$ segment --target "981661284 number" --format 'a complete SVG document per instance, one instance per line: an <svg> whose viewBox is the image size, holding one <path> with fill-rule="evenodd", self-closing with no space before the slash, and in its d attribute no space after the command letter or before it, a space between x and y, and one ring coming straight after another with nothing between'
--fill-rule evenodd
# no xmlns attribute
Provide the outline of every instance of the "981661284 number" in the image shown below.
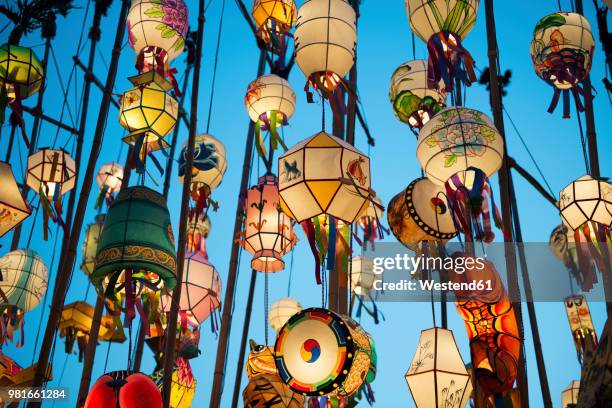
<svg viewBox="0 0 612 408"><path fill-rule="evenodd" d="M68 398L68 392L66 388L52 388L18 387L0 387L0 403L6 403L23 401L42 402L46 400L64 400Z"/></svg>

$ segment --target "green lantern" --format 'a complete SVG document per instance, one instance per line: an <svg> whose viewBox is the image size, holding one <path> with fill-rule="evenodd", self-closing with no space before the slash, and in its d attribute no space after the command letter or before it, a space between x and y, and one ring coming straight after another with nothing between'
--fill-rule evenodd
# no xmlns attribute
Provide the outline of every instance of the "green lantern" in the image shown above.
<svg viewBox="0 0 612 408"><path fill-rule="evenodd" d="M18 99L24 99L34 94L40 89L44 75L42 64L33 51L29 48L13 45L6 44L0 47L0 86L4 87L9 100Z"/></svg>
<svg viewBox="0 0 612 408"><path fill-rule="evenodd" d="M120 293L127 285L132 285L132 290L140 283L147 289L156 291L164 287L170 291L176 286L176 259L173 234L165 198L152 189L140 185L122 190L108 211L99 240L91 281L96 287L104 289L107 295Z"/></svg>

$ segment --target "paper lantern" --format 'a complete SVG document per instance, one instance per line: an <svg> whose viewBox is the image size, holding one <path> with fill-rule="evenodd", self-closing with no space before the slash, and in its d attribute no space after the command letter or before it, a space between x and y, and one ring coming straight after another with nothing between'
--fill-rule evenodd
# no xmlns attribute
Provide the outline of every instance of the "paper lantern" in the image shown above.
<svg viewBox="0 0 612 408"><path fill-rule="evenodd" d="M218 273L216 269L209 261L205 254L198 252L190 252L185 255L182 287L181 292L181 299L179 307L179 323L188 325L192 327L196 327L202 324L215 310L220 308L221 302L221 281ZM171 294L162 297L163 312L170 312L171 306Z"/></svg>
<svg viewBox="0 0 612 408"><path fill-rule="evenodd" d="M585 243L576 244L573 231L565 225L561 224L555 228L551 234L549 241L549 247L556 257L563 262L569 273L575 280L578 286L584 291L589 291L597 281L596 266L603 266L597 264L599 257L592 256L597 254L597 252L592 252L589 244Z"/></svg>
<svg viewBox="0 0 612 408"><path fill-rule="evenodd" d="M355 221L365 210L374 194L370 188L370 177L369 158L354 147L342 140L324 132L320 132L296 145L279 157L279 190L281 198L280 205L284 212L299 222L324 214L349 223Z"/></svg>
<svg viewBox="0 0 612 408"><path fill-rule="evenodd" d="M373 270L373 259L368 257L360 256L354 256L351 261L351 288L356 295L360 296L367 295L372 288L376 277Z"/></svg>
<svg viewBox="0 0 612 408"><path fill-rule="evenodd" d="M175 369L172 374L169 408L190 408L192 404L195 395L195 391L197 383L193 375L193 373L188 360L179 357L176 360L176 364ZM163 392L163 376L164 371L163 368L153 373L152 377L156 384L160 392Z"/></svg>
<svg viewBox="0 0 612 408"><path fill-rule="evenodd" d="M417 157L428 178L436 184L444 185L453 214L464 233L471 235L478 241L491 242L494 237L491 227L491 214L497 226L501 228L501 219L495 205L488 178L501 167L504 153L503 138L489 118L479 111L461 107L450 107L441 111L424 126L419 134L417 149Z"/></svg>
<svg viewBox="0 0 612 408"><path fill-rule="evenodd" d="M42 64L34 52L29 48L16 45L5 44L0 47L0 86L4 87L10 101L15 100L19 101L32 95L38 91L42 84L44 76L44 72Z"/></svg>
<svg viewBox="0 0 612 408"><path fill-rule="evenodd" d="M226 149L222 142L213 136L208 134L196 135L195 141L194 156L192 171L192 187L191 189L192 197L196 202L202 199L206 199L214 189L218 187L222 181L227 168L226 153ZM183 183L185 172L187 152L187 142L185 142L181 151L178 162L179 166L178 172L179 176L179 181Z"/></svg>
<svg viewBox="0 0 612 408"><path fill-rule="evenodd" d="M580 381L574 379L561 394L562 404L562 408L574 408L577 406L580 387Z"/></svg>
<svg viewBox="0 0 612 408"><path fill-rule="evenodd" d="M291 317L278 334L275 346L276 365L281 379L295 391L310 396L320 396L327 395L340 398L348 398L360 388L370 368L371 353L369 336L357 323L348 317L342 317L328 310L319 308L309 308Z"/></svg>
<svg viewBox="0 0 612 408"><path fill-rule="evenodd" d="M410 367L406 373L405 378L416 407L465 407L469 399L472 387L470 377L457 347L452 331L435 327L421 332L418 345Z"/></svg>
<svg viewBox="0 0 612 408"><path fill-rule="evenodd" d="M369 204L358 220L358 225L363 232L363 238L360 243L358 238L356 241L364 248L369 241L373 250L374 247L374 241L378 238L383 238L382 228L380 224L380 220L384 212L384 207L379 196L375 196L369 203Z"/></svg>
<svg viewBox="0 0 612 408"><path fill-rule="evenodd" d="M161 49L154 53L164 63L177 57L183 50L188 30L188 9L183 0L133 0L127 18L128 39L132 48L138 53L146 49Z"/></svg>
<svg viewBox="0 0 612 408"><path fill-rule="evenodd" d="M35 363L30 366L23 368L20 366L12 359L8 356L0 352L0 387L31 387L34 381L34 377L37 369L37 363ZM47 371L44 376L44 381L47 382L51 380L52 369L51 364L47 364Z"/></svg>
<svg viewBox="0 0 612 408"><path fill-rule="evenodd" d="M296 20L297 16L296 5L294 0L254 0L251 13L258 29L257 34L266 45L269 50L278 55L284 60L287 44L286 38Z"/></svg>
<svg viewBox="0 0 612 408"><path fill-rule="evenodd" d="M119 192L121 188L124 172L123 166L119 163L111 162L101 166L96 177L96 182L101 190L96 204L96 208L100 207L103 199L106 199L107 205L111 205L115 194Z"/></svg>
<svg viewBox="0 0 612 408"><path fill-rule="evenodd" d="M354 64L356 44L356 15L353 7L344 0L308 0L299 8L296 28L294 33L295 43L295 60L307 79L309 84L321 92L326 97L335 90Z"/></svg>
<svg viewBox="0 0 612 408"><path fill-rule="evenodd" d="M439 87L441 79L445 85L445 90L450 91L453 86L453 79L458 78L468 85L476 80L473 69L474 64L471 55L462 45L462 41L475 24L479 2L478 0L405 0L405 4L412 31L422 40L426 42L429 54L428 69L428 87L433 88Z"/></svg>
<svg viewBox="0 0 612 408"><path fill-rule="evenodd" d="M282 257L292 249L297 240L293 228L291 219L279 208L279 195L276 175L268 174L259 178L258 184L248 190L245 205L246 216L244 230L240 233L239 242L253 257L251 267L255 270L262 272L277 272L283 270L285 265Z"/></svg>
<svg viewBox="0 0 612 408"><path fill-rule="evenodd" d="M250 350L245 368L248 379L252 379L257 376L264 374L268 374L277 375L277 370L275 362L273 347L265 345L260 345L251 339L250 342Z"/></svg>
<svg viewBox="0 0 612 408"><path fill-rule="evenodd" d="M289 319L291 317L302 310L301 304L296 300L289 297L285 297L278 300L272 304L268 313L268 320L271 327L278 333L280 330Z"/></svg>
<svg viewBox="0 0 612 408"><path fill-rule="evenodd" d="M89 224L87 227L84 240L81 251L82 257L81 270L88 275L92 273L94 269L95 258L98 246L100 236L106 215L104 214L97 214L93 223Z"/></svg>
<svg viewBox="0 0 612 408"><path fill-rule="evenodd" d="M569 118L570 109L569 104L570 92L572 93L578 110L585 111L580 98L582 91L580 83L588 74L591 68L595 42L588 22L581 14L558 12L549 15L538 21L534 30L530 51L536 74L554 88L554 95L547 112L553 113L560 97L563 93L563 118Z"/></svg>
<svg viewBox="0 0 612 408"><path fill-rule="evenodd" d="M176 284L176 263L173 232L165 198L153 190L143 186L136 186L123 189L109 210L102 229L96 254L94 271L90 276L93 285L116 298L117 292L123 290L129 297L143 290L158 290L162 288L172 290ZM129 285L129 289L120 289Z"/></svg>
<svg viewBox="0 0 612 408"><path fill-rule="evenodd" d="M418 178L409 184L407 188L392 198L388 205L387 220L390 228L397 240L412 250L416 250L421 242L426 241L444 243L456 236L457 232L446 196L443 189L426 178Z"/></svg>
<svg viewBox="0 0 612 408"><path fill-rule="evenodd" d="M10 164L4 162L0 162L0 185L2 185L0 192L0 238L11 230L31 214L31 209L24 199L20 192L11 168Z"/></svg>
<svg viewBox="0 0 612 408"><path fill-rule="evenodd" d="M407 124L413 128L420 129L426 123L437 113L445 107L446 93L443 86L439 86L433 89L429 88L427 82L427 62L424 60L413 60L405 63L399 66L392 74L389 94L389 98L396 116L399 120Z"/></svg>
<svg viewBox="0 0 612 408"><path fill-rule="evenodd" d="M593 324L592 319L587 301L585 297L581 295L573 295L566 298L564 302L569 323L577 353L578 359L581 364L583 360L588 337L595 348L598 344L597 335Z"/></svg>
<svg viewBox="0 0 612 408"><path fill-rule="evenodd" d="M96 381L90 390L85 401L84 408L105 408L109 407L124 408L138 408L142 407L153 408L162 408L163 405L161 393L150 377L140 373L132 373L128 371L115 371L103 375Z"/></svg>
<svg viewBox="0 0 612 408"><path fill-rule="evenodd" d="M83 301L77 301L64 306L61 315L60 322L58 328L60 332L60 337L65 338L66 343L65 352L70 354L76 341L79 352L78 357L81 363L89 337L89 332L93 323L94 307ZM108 327L100 325L98 336L104 336L108 330Z"/></svg>
<svg viewBox="0 0 612 408"><path fill-rule="evenodd" d="M46 196L50 202L53 197L62 195L74 188L76 179L75 180L76 173L75 162L65 151L44 148L28 157L26 180L26 184L33 190L42 195Z"/></svg>
<svg viewBox="0 0 612 408"><path fill-rule="evenodd" d="M192 215L188 221L187 232L187 252L193 252L197 251L206 253L206 244L205 239L207 238L212 226L208 215L201 213Z"/></svg>
<svg viewBox="0 0 612 408"><path fill-rule="evenodd" d="M306 401L305 397L294 391L288 386L276 375L262 374L251 379L243 391L244 408L302 408L306 406Z"/></svg>

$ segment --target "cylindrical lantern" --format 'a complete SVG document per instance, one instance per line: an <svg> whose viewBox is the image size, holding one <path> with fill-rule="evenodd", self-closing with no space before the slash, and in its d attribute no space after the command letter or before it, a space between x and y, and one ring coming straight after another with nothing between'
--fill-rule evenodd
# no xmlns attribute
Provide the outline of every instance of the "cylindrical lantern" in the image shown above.
<svg viewBox="0 0 612 408"><path fill-rule="evenodd" d="M570 110L569 103L569 94L571 90L579 112L584 110L580 97L581 92L580 83L588 74L591 68L595 42L588 22L581 14L573 13L557 12L542 18L535 27L530 49L531 56L537 75L556 89L548 111L552 113L557 105L560 96L563 91L564 117L568 119Z"/></svg>
<svg viewBox="0 0 612 408"><path fill-rule="evenodd" d="M291 317L302 310L301 304L297 300L287 297L285 297L278 300L272 304L268 313L268 320L271 327L278 333L280 330L289 319Z"/></svg>
<svg viewBox="0 0 612 408"><path fill-rule="evenodd" d="M389 98L396 116L401 121L414 128L420 129L426 123L437 113L445 107L446 93L441 85L433 90L429 88L427 82L427 62L424 60L413 60L405 63L399 66L392 75L389 93Z"/></svg>
<svg viewBox="0 0 612 408"><path fill-rule="evenodd" d="M275 346L276 365L281 379L295 391L310 396L328 395L342 398L349 397L361 387L370 368L371 352L369 336L355 321L348 317L342 317L328 310L319 308L309 308L291 317L278 334Z"/></svg>
<svg viewBox="0 0 612 408"><path fill-rule="evenodd" d="M142 407L153 408L162 408L163 405L161 393L150 377L140 373L132 373L128 371L115 371L103 375L98 379L90 389L84 404L84 408L117 407L115 408L138 408Z"/></svg>
<svg viewBox="0 0 612 408"><path fill-rule="evenodd" d="M128 40L131 46L138 54L145 49L162 49L154 54L165 63L177 57L183 50L188 29L188 9L183 0L133 0L127 17Z"/></svg>
<svg viewBox="0 0 612 408"><path fill-rule="evenodd" d="M0 47L0 86L5 88L9 101L25 99L38 91L41 87L44 76L44 72L42 64L33 51L29 48L23 47L16 45L5 44Z"/></svg>
<svg viewBox="0 0 612 408"><path fill-rule="evenodd" d="M435 327L421 332L419 342L411 364L405 375L405 378L416 407L433 407L437 408L456 407L461 408L465 407L470 397L472 386L469 375L458 349L452 331Z"/></svg>
<svg viewBox="0 0 612 408"><path fill-rule="evenodd" d="M82 361L84 354L85 348L89 338L89 332L93 323L94 307L83 301L78 301L64 306L61 316L58 328L60 332L60 337L65 338L66 343L65 352L70 354L76 341L79 351L79 361ZM100 325L99 332L99 336L104 337L108 331L108 327Z"/></svg>
<svg viewBox="0 0 612 408"><path fill-rule="evenodd" d="M346 75L354 64L356 44L356 15L353 7L344 0L309 0L304 2L298 11L297 25L294 33L296 62L312 86L319 90L324 96L332 92Z"/></svg>
<svg viewBox="0 0 612 408"><path fill-rule="evenodd" d="M90 277L93 284L99 288L109 285L115 285L127 278L123 272L129 272L133 286L140 280L147 289L164 287L171 291L176 284L176 263L173 232L165 198L153 190L142 185L123 189L109 210L99 239L94 270Z"/></svg>
<svg viewBox="0 0 612 408"><path fill-rule="evenodd" d="M306 406L306 400L304 396L294 391L281 380L278 376L269 374L261 374L251 379L243 391L244 408L263 408L267 407L280 408L302 408Z"/></svg>
<svg viewBox="0 0 612 408"><path fill-rule="evenodd" d="M251 339L250 342L250 350L245 368L248 379L251 379L259 375L268 374L276 375L278 374L275 362L273 348L266 345L260 345Z"/></svg>
<svg viewBox="0 0 612 408"><path fill-rule="evenodd" d="M586 298L581 295L573 295L566 298L564 302L568 319L579 361L582 363L586 346L588 340L592 346L596 347L598 343L597 336L592 320L588 304Z"/></svg>
<svg viewBox="0 0 612 408"><path fill-rule="evenodd" d="M324 132L320 132L296 145L279 157L279 179L280 205L284 212L299 222L324 214L328 215L348 223L355 221L367 208L373 195L370 186L370 167L369 158L354 147L342 140Z"/></svg>
<svg viewBox="0 0 612 408"><path fill-rule="evenodd" d="M414 251L420 242L425 241L445 242L456 236L457 232L446 196L443 189L426 178L418 178L409 184L407 188L392 198L388 205L387 219L390 228L397 240Z"/></svg>
<svg viewBox="0 0 612 408"><path fill-rule="evenodd" d="M239 243L253 256L250 267L261 272L277 272L284 269L284 262L281 258L292 249L297 239L294 233L290 217L279 208L279 195L276 175L268 174L260 177L257 185L252 187L248 190L245 205L246 218L244 230L241 234Z"/></svg>
<svg viewBox="0 0 612 408"><path fill-rule="evenodd" d="M368 257L360 256L354 256L351 261L351 288L356 295L361 296L367 295L373 286L376 276L373 269L373 259Z"/></svg>
<svg viewBox="0 0 612 408"><path fill-rule="evenodd" d="M74 160L64 150L56 150L44 148L28 157L28 162L26 179L26 183L30 188L38 193L47 197L50 202L52 197L62 195L74 188L76 171Z"/></svg>
<svg viewBox="0 0 612 408"><path fill-rule="evenodd" d="M473 60L469 53L462 45L462 41L475 24L479 2L479 0L405 0L405 4L412 31L427 44L429 54L428 69L428 87L433 88L439 87L440 81L443 80L446 92L453 88L453 78L459 78L469 85L476 80L473 68ZM465 65L465 71L461 66Z"/></svg>
<svg viewBox="0 0 612 408"><path fill-rule="evenodd" d="M96 182L101 190L98 199L101 205L101 201L104 197L110 206L115 195L121 188L124 172L123 166L119 163L111 162L101 166L96 177Z"/></svg>
<svg viewBox="0 0 612 408"><path fill-rule="evenodd" d="M48 281L48 271L42 259L33 251L29 249L20 249L9 252L0 258L0 270L2 278L0 281L0 288L4 295L0 303L3 307L16 307L22 312L27 312L37 306L42 298L47 289Z"/></svg>
<svg viewBox="0 0 612 408"><path fill-rule="evenodd" d="M106 215L104 214L98 214L95 218L94 223L92 223L87 226L85 238L82 248L82 257L81 270L90 276L94 269L95 258L97 251L99 240Z"/></svg>
<svg viewBox="0 0 612 408"><path fill-rule="evenodd" d="M226 149L222 142L213 136L208 134L196 135L194 151L194 157L192 171L192 197L197 201L200 196L208 197L209 193L220 185L227 168L226 153ZM185 142L178 159L179 169L178 168L179 180L182 184L185 173L187 150L187 142Z"/></svg>
<svg viewBox="0 0 612 408"><path fill-rule="evenodd" d="M205 254L198 252L190 252L185 255L182 287L181 292L181 299L179 307L179 323L185 323L192 327L197 327L219 308L221 303L221 281L218 273L215 267L210 263ZM171 293L169 295L162 297L162 306L164 312L170 312L171 306Z"/></svg>
<svg viewBox="0 0 612 408"><path fill-rule="evenodd" d="M0 238L20 223L31 214L31 209L24 199L20 192L11 168L10 164L4 162L0 162L0 185L2 185L0 192Z"/></svg>
<svg viewBox="0 0 612 408"><path fill-rule="evenodd" d="M574 408L577 406L580 387L580 381L574 379L561 394L562 404L562 408Z"/></svg>

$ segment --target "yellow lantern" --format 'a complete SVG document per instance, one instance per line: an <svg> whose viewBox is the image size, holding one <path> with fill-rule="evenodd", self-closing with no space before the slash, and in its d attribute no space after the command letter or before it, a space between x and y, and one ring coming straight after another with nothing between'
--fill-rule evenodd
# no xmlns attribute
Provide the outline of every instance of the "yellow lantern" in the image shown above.
<svg viewBox="0 0 612 408"><path fill-rule="evenodd" d="M291 317L302 310L301 304L297 300L287 297L285 297L278 300L272 304L268 313L268 320L271 327L278 333L280 330L289 319Z"/></svg>
<svg viewBox="0 0 612 408"><path fill-rule="evenodd" d="M588 74L591 68L595 42L588 22L582 15L575 13L556 12L541 19L535 27L530 51L536 74L554 88L554 94L548 112L552 113L555 109L562 92L563 94L563 118L569 118L570 109L569 102L569 94L572 93L578 110L585 111L579 96L581 95L580 83Z"/></svg>
<svg viewBox="0 0 612 408"><path fill-rule="evenodd" d="M284 53L286 50L286 37L296 20L297 16L296 5L294 0L254 0L251 13L258 29L258 35L266 44L270 50L284 57Z"/></svg>
<svg viewBox="0 0 612 408"><path fill-rule="evenodd" d="M4 162L0 162L0 185L2 185L0 192L0 238L20 223L31 214L31 209L24 199L20 192L12 171L10 164Z"/></svg>
<svg viewBox="0 0 612 408"><path fill-rule="evenodd" d="M581 295L573 295L565 298L565 306L568 320L574 341L579 362L582 364L588 336L590 340L593 346L597 347L597 335L595 330L593 324L588 304L586 298Z"/></svg>
<svg viewBox="0 0 612 408"><path fill-rule="evenodd" d="M354 147L342 140L324 132L320 132L296 145L279 157L279 179L280 205L284 212L299 222L325 214L347 223L352 223L365 211L374 195L370 188L370 177L369 158Z"/></svg>
<svg viewBox="0 0 612 408"><path fill-rule="evenodd" d="M0 387L28 387L32 386L38 363L35 363L30 366L23 368L20 366L12 359L8 356L0 352ZM51 364L47 364L47 371L44 377L44 382L51 381L52 368Z"/></svg>
<svg viewBox="0 0 612 408"><path fill-rule="evenodd" d="M169 408L191 408L195 394L195 391L197 383L193 375L193 373L188 360L180 357L176 359L176 365L175 369L172 373L172 383L170 393L170 397ZM155 382L159 390L163 392L163 368L153 373L152 378Z"/></svg>
<svg viewBox="0 0 612 408"><path fill-rule="evenodd" d="M309 84L321 92L326 97L335 90L354 64L356 44L356 15L353 7L344 0L311 0L306 2L299 8L296 28L294 33L295 43L295 58L298 65L306 77Z"/></svg>
<svg viewBox="0 0 612 408"><path fill-rule="evenodd" d="M439 88L441 79L446 91L450 91L453 86L453 78L459 78L469 85L476 80L473 68L474 63L470 54L462 45L462 41L475 24L479 2L479 0L405 0L405 4L412 31L427 44L429 53L428 70L428 88Z"/></svg>
<svg viewBox="0 0 612 408"><path fill-rule="evenodd" d="M366 296L372 288L376 277L373 267L373 259L368 257L360 256L354 256L351 261L351 288L357 296Z"/></svg>
<svg viewBox="0 0 612 408"><path fill-rule="evenodd" d="M153 49L155 58L165 63L177 57L183 50L188 29L188 9L183 0L133 0L127 17L128 40L131 46L137 53Z"/></svg>
<svg viewBox="0 0 612 408"><path fill-rule="evenodd" d="M67 339L65 349L66 353L71 353L76 340L79 352L78 357L80 363L82 361L84 353L89 337L89 333L93 320L94 310L92 306L82 301L78 301L64 306L61 316L58 328L60 332L60 337ZM104 337L107 333L108 327L100 324L99 332L99 336Z"/></svg>
<svg viewBox="0 0 612 408"><path fill-rule="evenodd" d="M255 270L262 272L277 272L284 269L284 262L281 258L292 249L297 240L293 228L291 218L280 210L277 180L276 175L268 174L259 178L258 184L248 190L245 205L245 211L246 215L244 231L240 232L239 243L253 256L251 267Z"/></svg>
<svg viewBox="0 0 612 408"><path fill-rule="evenodd" d="M0 47L0 87L4 87L10 102L19 101L32 95L39 90L43 81L44 73L43 67L40 61L34 52L30 48L22 47L17 45L5 44Z"/></svg>
<svg viewBox="0 0 612 408"><path fill-rule="evenodd" d="M251 339L249 343L250 345L250 350L245 368L248 379L250 379L263 374L270 374L277 375L277 369L275 363L273 348L266 345L260 345Z"/></svg>
<svg viewBox="0 0 612 408"><path fill-rule="evenodd" d="M414 128L420 129L426 123L437 113L445 107L446 93L441 85L433 89L428 87L427 78L427 62L424 60L413 60L405 63L399 66L394 72L391 79L389 98L396 116L401 121Z"/></svg>
<svg viewBox="0 0 612 408"><path fill-rule="evenodd" d="M433 407L437 408L454 407L465 407L469 399L472 388L470 377L457 347L452 331L435 327L422 331L414 357L405 377L416 407Z"/></svg>
<svg viewBox="0 0 612 408"><path fill-rule="evenodd" d="M578 403L578 399L580 388L580 381L574 380L570 382L570 383L565 390L564 389L561 396L562 402L562 408L575 408Z"/></svg>
<svg viewBox="0 0 612 408"><path fill-rule="evenodd" d="M81 270L88 275L92 273L94 269L95 258L99 240L105 218L105 214L97 214L93 223L89 224L86 230L85 239L82 246L82 255Z"/></svg>

